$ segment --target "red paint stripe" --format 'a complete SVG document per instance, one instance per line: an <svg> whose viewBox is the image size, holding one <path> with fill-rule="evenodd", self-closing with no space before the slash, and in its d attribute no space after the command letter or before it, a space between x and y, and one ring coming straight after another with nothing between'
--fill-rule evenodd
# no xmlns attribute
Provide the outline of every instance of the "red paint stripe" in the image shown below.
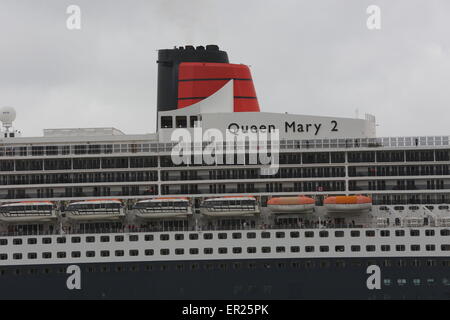
<svg viewBox="0 0 450 320"><path fill-rule="evenodd" d="M211 95L216 92L225 85L229 81L219 80L211 80L207 81L203 81L181 82L178 83L178 98L195 97L206 97Z"/></svg>
<svg viewBox="0 0 450 320"><path fill-rule="evenodd" d="M244 65L235 64L215 63L196 63L184 62L179 65L179 80L196 79L221 78L251 78L251 74L248 66Z"/></svg>

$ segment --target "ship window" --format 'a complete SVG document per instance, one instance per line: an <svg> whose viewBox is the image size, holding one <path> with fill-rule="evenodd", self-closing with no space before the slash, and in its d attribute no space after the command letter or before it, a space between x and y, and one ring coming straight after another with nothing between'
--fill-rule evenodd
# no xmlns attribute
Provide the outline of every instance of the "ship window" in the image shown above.
<svg viewBox="0 0 450 320"><path fill-rule="evenodd" d="M309 231L305 232L305 237L308 238L313 238L314 236L314 232L312 231Z"/></svg>
<svg viewBox="0 0 450 320"><path fill-rule="evenodd" d="M227 254L228 250L226 249L228 248L222 247L218 249L218 253L221 254Z"/></svg>
<svg viewBox="0 0 450 320"><path fill-rule="evenodd" d="M354 230L350 232L351 236L352 237L360 237L360 231Z"/></svg>
<svg viewBox="0 0 450 320"><path fill-rule="evenodd" d="M441 251L450 251L450 245L441 245Z"/></svg>
<svg viewBox="0 0 450 320"><path fill-rule="evenodd" d="M184 249L182 248L179 248L175 249L175 254L178 255L183 255L184 253Z"/></svg>
<svg viewBox="0 0 450 320"><path fill-rule="evenodd" d="M329 235L328 231L320 231L319 234L320 237L323 238L328 237Z"/></svg>
<svg viewBox="0 0 450 320"><path fill-rule="evenodd" d="M251 254L256 253L256 247L248 247L247 249L247 253Z"/></svg>
<svg viewBox="0 0 450 320"><path fill-rule="evenodd" d="M81 238L79 237L72 237L71 240L72 243L80 243L81 242Z"/></svg>
<svg viewBox="0 0 450 320"><path fill-rule="evenodd" d="M175 240L180 241L180 240L184 240L184 235L182 234L175 234Z"/></svg>
<svg viewBox="0 0 450 320"><path fill-rule="evenodd" d="M233 233L232 236L233 239L241 239L242 235L241 233Z"/></svg>
<svg viewBox="0 0 450 320"><path fill-rule="evenodd" d="M396 251L405 251L406 247L405 249L405 245L396 245Z"/></svg>
<svg viewBox="0 0 450 320"><path fill-rule="evenodd" d="M335 237L344 237L344 231L335 231Z"/></svg>
<svg viewBox="0 0 450 320"><path fill-rule="evenodd" d="M187 117L185 116L176 116L176 127L179 128L187 128Z"/></svg>
<svg viewBox="0 0 450 320"><path fill-rule="evenodd" d="M57 252L57 258L66 258L66 252Z"/></svg>
<svg viewBox="0 0 450 320"><path fill-rule="evenodd" d="M13 239L13 245L22 245L22 239Z"/></svg>
<svg viewBox="0 0 450 320"><path fill-rule="evenodd" d="M247 233L247 238L250 239L255 239L256 237L256 233L254 232L251 232Z"/></svg>
<svg viewBox="0 0 450 320"><path fill-rule="evenodd" d="M139 236L137 235L130 235L129 237L129 241L134 242L138 241L139 240Z"/></svg>
<svg viewBox="0 0 450 320"><path fill-rule="evenodd" d="M406 279L399 279L398 278L397 283L399 286L403 286L406 285L407 282Z"/></svg>
<svg viewBox="0 0 450 320"><path fill-rule="evenodd" d="M50 244L52 243L52 239L48 237L44 238L42 240L43 245L44 244Z"/></svg>
<svg viewBox="0 0 450 320"><path fill-rule="evenodd" d="M277 246L276 248L276 252L279 253L284 253L286 251L284 246Z"/></svg>
<svg viewBox="0 0 450 320"><path fill-rule="evenodd" d="M13 255L13 259L16 260L21 260L22 258L22 254L20 253L14 253Z"/></svg>
<svg viewBox="0 0 450 320"><path fill-rule="evenodd" d="M71 254L72 258L80 258L81 256L81 252L79 251L73 251Z"/></svg>
<svg viewBox="0 0 450 320"><path fill-rule="evenodd" d="M359 252L361 249L362 248L358 245L355 245L351 246L351 251L354 252Z"/></svg>
<svg viewBox="0 0 450 320"><path fill-rule="evenodd" d="M170 251L169 253L169 249L161 249L160 252L161 255L169 255Z"/></svg>
<svg viewBox="0 0 450 320"><path fill-rule="evenodd" d="M305 252L312 253L310 252L314 252L315 249L314 246L306 246L305 248Z"/></svg>
<svg viewBox="0 0 450 320"><path fill-rule="evenodd" d="M213 248L204 248L203 252L205 253L203 254L213 254Z"/></svg>
<svg viewBox="0 0 450 320"><path fill-rule="evenodd" d="M173 121L171 116L164 116L162 117L161 118L161 128L172 128L173 126Z"/></svg>
<svg viewBox="0 0 450 320"><path fill-rule="evenodd" d="M290 237L293 238L299 238L300 234L298 231L293 231L291 232L290 233Z"/></svg>
<svg viewBox="0 0 450 320"><path fill-rule="evenodd" d="M37 259L37 253L28 253L28 259Z"/></svg>
<svg viewBox="0 0 450 320"><path fill-rule="evenodd" d="M413 229L415 230L410 230L410 235L413 236L420 236L420 230Z"/></svg>
<svg viewBox="0 0 450 320"><path fill-rule="evenodd" d="M448 229L443 229L442 231L441 229L441 233L440 231L441 236L450 236L450 230Z"/></svg>
<svg viewBox="0 0 450 320"><path fill-rule="evenodd" d="M110 252L108 250L104 250L102 251L101 252L101 257L109 257L110 256Z"/></svg>
<svg viewBox="0 0 450 320"><path fill-rule="evenodd" d="M138 256L139 255L139 251L137 250L129 250L129 255L132 256Z"/></svg>
<svg viewBox="0 0 450 320"><path fill-rule="evenodd" d="M271 247L262 247L261 249L262 253L270 253L271 251Z"/></svg>
<svg viewBox="0 0 450 320"><path fill-rule="evenodd" d="M367 230L366 233L366 237L375 237L375 231L373 230Z"/></svg>
<svg viewBox="0 0 450 320"><path fill-rule="evenodd" d="M7 260L8 259L8 255L6 254L0 254L0 260Z"/></svg>
<svg viewBox="0 0 450 320"><path fill-rule="evenodd" d="M35 238L29 238L27 241L28 244L31 245L37 244L37 239Z"/></svg>
<svg viewBox="0 0 450 320"><path fill-rule="evenodd" d="M270 232L262 232L261 234L261 238L267 239L270 238Z"/></svg>
<svg viewBox="0 0 450 320"><path fill-rule="evenodd" d="M124 251L122 250L116 250L115 252L115 256L120 257L124 256Z"/></svg>
<svg viewBox="0 0 450 320"><path fill-rule="evenodd" d="M94 243L95 241L95 237L93 236L90 236L86 237L86 242L89 243Z"/></svg>
<svg viewBox="0 0 450 320"><path fill-rule="evenodd" d="M381 245L381 251L387 252L385 251L390 251L390 245Z"/></svg>
<svg viewBox="0 0 450 320"><path fill-rule="evenodd" d="M124 241L124 237L122 236L115 236L115 242L123 242Z"/></svg>
<svg viewBox="0 0 450 320"><path fill-rule="evenodd" d="M284 238L285 237L285 233L283 232L276 232L276 238Z"/></svg>
<svg viewBox="0 0 450 320"><path fill-rule="evenodd" d="M413 281L412 281L415 286L420 286L421 284L421 280L419 279L413 279Z"/></svg>
<svg viewBox="0 0 450 320"><path fill-rule="evenodd" d="M435 236L435 231L433 230L427 229L429 230L425 230L425 235L428 236Z"/></svg>
<svg viewBox="0 0 450 320"><path fill-rule="evenodd" d="M227 239L227 234L225 233L219 233L218 235L218 239L225 240L223 239Z"/></svg>
<svg viewBox="0 0 450 320"><path fill-rule="evenodd" d="M329 252L329 247L327 246L320 246L320 252Z"/></svg>
<svg viewBox="0 0 450 320"><path fill-rule="evenodd" d="M400 237L406 236L405 235L405 231L403 230L396 230L395 232L395 236Z"/></svg>
<svg viewBox="0 0 450 320"><path fill-rule="evenodd" d="M198 117L196 116L190 116L190 127L193 128L197 126L196 123L198 121Z"/></svg>
<svg viewBox="0 0 450 320"><path fill-rule="evenodd" d="M108 236L101 236L100 239L101 242L110 242L110 237Z"/></svg>
<svg viewBox="0 0 450 320"><path fill-rule="evenodd" d="M2 245L3 246L8 244L8 240L6 239L0 239L0 245Z"/></svg>
<svg viewBox="0 0 450 320"><path fill-rule="evenodd" d="M144 253L146 256L150 256L154 255L154 250L152 249L146 249L144 252Z"/></svg>
<svg viewBox="0 0 450 320"><path fill-rule="evenodd" d="M66 243L66 238L64 237L58 237L57 240L58 245L59 244L63 244Z"/></svg>
<svg viewBox="0 0 450 320"><path fill-rule="evenodd" d="M300 252L300 247L298 246L291 246L290 249L291 252L296 253Z"/></svg>
<svg viewBox="0 0 450 320"><path fill-rule="evenodd" d="M198 240L199 236L198 238L198 234L189 234L189 239L192 240Z"/></svg>
<svg viewBox="0 0 450 320"><path fill-rule="evenodd" d="M209 240L213 239L213 234L211 233L205 233L203 237L205 240Z"/></svg>
<svg viewBox="0 0 450 320"><path fill-rule="evenodd" d="M420 245L411 245L411 251L420 251Z"/></svg>
<svg viewBox="0 0 450 320"><path fill-rule="evenodd" d="M197 255L199 253L199 249L197 248L190 248L189 253L192 255Z"/></svg>
<svg viewBox="0 0 450 320"><path fill-rule="evenodd" d="M343 246L335 246L335 251L338 252L344 252L345 251L345 247Z"/></svg>
<svg viewBox="0 0 450 320"><path fill-rule="evenodd" d="M169 239L169 235L167 234L161 234L160 236L160 240L163 241L168 241Z"/></svg>
<svg viewBox="0 0 450 320"><path fill-rule="evenodd" d="M235 254L241 254L242 252L242 248L240 247L233 247L232 252Z"/></svg>
<svg viewBox="0 0 450 320"><path fill-rule="evenodd" d="M147 241L153 241L154 240L154 236L152 235L145 235L144 240Z"/></svg>
<svg viewBox="0 0 450 320"><path fill-rule="evenodd" d="M367 245L366 247L366 251L370 252L374 252L376 249L374 245Z"/></svg>
<svg viewBox="0 0 450 320"><path fill-rule="evenodd" d="M390 234L389 230L381 230L380 233L381 237L389 237L390 235Z"/></svg>
<svg viewBox="0 0 450 320"><path fill-rule="evenodd" d="M435 245L429 244L430 245L426 245L426 251L435 251Z"/></svg>
<svg viewBox="0 0 450 320"><path fill-rule="evenodd" d="M87 251L86 253L86 257L90 258L95 257L95 251Z"/></svg>

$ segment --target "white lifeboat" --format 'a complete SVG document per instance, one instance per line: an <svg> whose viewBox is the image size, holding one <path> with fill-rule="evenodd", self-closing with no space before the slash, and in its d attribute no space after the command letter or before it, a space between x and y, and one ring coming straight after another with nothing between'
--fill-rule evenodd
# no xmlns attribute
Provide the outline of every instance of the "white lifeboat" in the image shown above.
<svg viewBox="0 0 450 320"><path fill-rule="evenodd" d="M116 199L97 199L95 200L90 200L70 203L65 210L67 217L72 220L85 221L91 221L95 220L102 221L114 221L122 218L126 215L123 210L123 206L121 201Z"/></svg>
<svg viewBox="0 0 450 320"><path fill-rule="evenodd" d="M298 196L296 197L275 197L268 200L267 205L270 211L274 213L311 213L315 206L315 201L313 198L302 196Z"/></svg>
<svg viewBox="0 0 450 320"><path fill-rule="evenodd" d="M324 201L324 206L328 212L333 213L361 213L370 210L372 206L372 200L370 197L359 195L353 195L351 196L333 196L327 197Z"/></svg>
<svg viewBox="0 0 450 320"><path fill-rule="evenodd" d="M136 216L142 219L155 219L178 218L185 218L192 215L192 209L189 202L188 198L164 197L161 198L149 199L138 201L133 208L135 211Z"/></svg>
<svg viewBox="0 0 450 320"><path fill-rule="evenodd" d="M56 219L56 214L53 202L47 201L21 201L23 202L11 203L7 203L0 206L0 221L9 222L42 222L51 221Z"/></svg>
<svg viewBox="0 0 450 320"><path fill-rule="evenodd" d="M251 197L245 196L229 196L227 197L212 198L203 201L202 205L200 210L203 215L217 217L227 217L246 216L250 216L255 215L261 213L255 197Z"/></svg>

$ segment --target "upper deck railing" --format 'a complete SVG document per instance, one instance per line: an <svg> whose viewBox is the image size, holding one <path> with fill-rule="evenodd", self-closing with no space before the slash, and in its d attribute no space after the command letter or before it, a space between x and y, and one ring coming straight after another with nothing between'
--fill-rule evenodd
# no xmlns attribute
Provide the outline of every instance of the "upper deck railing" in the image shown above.
<svg viewBox="0 0 450 320"><path fill-rule="evenodd" d="M280 141L273 143L251 145L248 141L242 145L236 144L236 150L258 150L267 148L270 149L277 148L281 151L288 150L343 149L384 148L446 147L450 145L450 136L418 136L416 137L352 138L327 139L291 140L281 139ZM93 144L89 143L83 144L68 144L64 145L56 144L46 145L42 144L36 145L26 145L6 144L0 145L0 158L7 157L18 157L69 156L96 155L109 154L170 153L178 143L127 143ZM205 141L203 144L191 143L191 150L200 150L211 144ZM217 146L222 146L226 147L226 143L218 143ZM233 142L227 142L227 144L233 144Z"/></svg>

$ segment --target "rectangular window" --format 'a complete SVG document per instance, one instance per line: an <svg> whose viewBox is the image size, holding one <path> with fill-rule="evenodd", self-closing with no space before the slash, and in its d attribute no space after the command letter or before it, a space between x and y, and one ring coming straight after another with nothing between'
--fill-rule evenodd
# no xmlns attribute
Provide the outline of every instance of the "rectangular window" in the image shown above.
<svg viewBox="0 0 450 320"><path fill-rule="evenodd" d="M335 237L339 238L344 237L344 231L335 231Z"/></svg>
<svg viewBox="0 0 450 320"><path fill-rule="evenodd" d="M256 233L254 232L248 232L247 235L247 239L255 239L256 237Z"/></svg>
<svg viewBox="0 0 450 320"><path fill-rule="evenodd" d="M256 247L247 247L247 253L252 254L256 253Z"/></svg>
<svg viewBox="0 0 450 320"><path fill-rule="evenodd" d="M420 251L420 245L411 245L411 251Z"/></svg>
<svg viewBox="0 0 450 320"><path fill-rule="evenodd" d="M86 257L95 257L95 251L87 251L86 253Z"/></svg>
<svg viewBox="0 0 450 320"><path fill-rule="evenodd" d="M285 238L285 233L283 232L276 232L276 238Z"/></svg>
<svg viewBox="0 0 450 320"><path fill-rule="evenodd" d="M285 247L283 246L277 246L276 248L276 252L279 253L284 253L285 251Z"/></svg>
<svg viewBox="0 0 450 320"><path fill-rule="evenodd" d="M374 252L376 249L377 248L373 245L367 245L366 247L366 251L369 252Z"/></svg>
<svg viewBox="0 0 450 320"><path fill-rule="evenodd" d="M270 253L271 251L271 247L262 247L261 249L262 253Z"/></svg>
<svg viewBox="0 0 450 320"><path fill-rule="evenodd" d="M343 246L335 246L335 252L344 252L345 251L345 247Z"/></svg>
<svg viewBox="0 0 450 320"><path fill-rule="evenodd" d="M197 255L199 253L199 249L197 248L190 248L189 253L192 255Z"/></svg>
<svg viewBox="0 0 450 320"><path fill-rule="evenodd" d="M192 240L198 240L198 234L189 234L189 239Z"/></svg>
<svg viewBox="0 0 450 320"><path fill-rule="evenodd" d="M232 250L233 253L236 254L241 254L242 252L242 248L240 247L234 247Z"/></svg>
<svg viewBox="0 0 450 320"><path fill-rule="evenodd" d="M399 252L404 251L405 251L406 247L405 249L405 245L396 245L396 251L401 251Z"/></svg>
<svg viewBox="0 0 450 320"><path fill-rule="evenodd" d="M351 236L352 237L360 237L360 231L354 230L350 232Z"/></svg>
<svg viewBox="0 0 450 320"><path fill-rule="evenodd" d="M270 238L270 232L262 232L261 234L261 238L266 239Z"/></svg>
<svg viewBox="0 0 450 320"><path fill-rule="evenodd" d="M361 247L358 245L355 245L351 246L351 251L354 252L359 252L361 251Z"/></svg>
<svg viewBox="0 0 450 320"><path fill-rule="evenodd" d="M300 252L300 247L298 246L292 246L291 245L290 250L292 253L296 253Z"/></svg>
<svg viewBox="0 0 450 320"><path fill-rule="evenodd" d="M298 231L293 231L291 232L290 233L290 237L293 238L299 238L300 234Z"/></svg>
<svg viewBox="0 0 450 320"><path fill-rule="evenodd" d="M139 255L139 251L137 250L129 250L129 255L132 256L138 256Z"/></svg>
<svg viewBox="0 0 450 320"><path fill-rule="evenodd" d="M375 237L375 231L373 230L367 230L366 233L366 237Z"/></svg>
<svg viewBox="0 0 450 320"><path fill-rule="evenodd" d="M305 248L305 252L311 253L315 251L315 250L314 246L306 246Z"/></svg>
<svg viewBox="0 0 450 320"><path fill-rule="evenodd" d="M145 255L148 256L153 256L154 254L154 250L152 249L146 249L144 252Z"/></svg>
<svg viewBox="0 0 450 320"><path fill-rule="evenodd" d="M321 252L329 252L329 247L327 246L321 246L319 247L320 251Z"/></svg>
<svg viewBox="0 0 450 320"><path fill-rule="evenodd" d="M119 257L123 257L124 255L124 250L116 250L115 252L115 256Z"/></svg>
<svg viewBox="0 0 450 320"><path fill-rule="evenodd" d="M396 230L395 232L395 236L397 237L401 237L405 236L405 230Z"/></svg>

